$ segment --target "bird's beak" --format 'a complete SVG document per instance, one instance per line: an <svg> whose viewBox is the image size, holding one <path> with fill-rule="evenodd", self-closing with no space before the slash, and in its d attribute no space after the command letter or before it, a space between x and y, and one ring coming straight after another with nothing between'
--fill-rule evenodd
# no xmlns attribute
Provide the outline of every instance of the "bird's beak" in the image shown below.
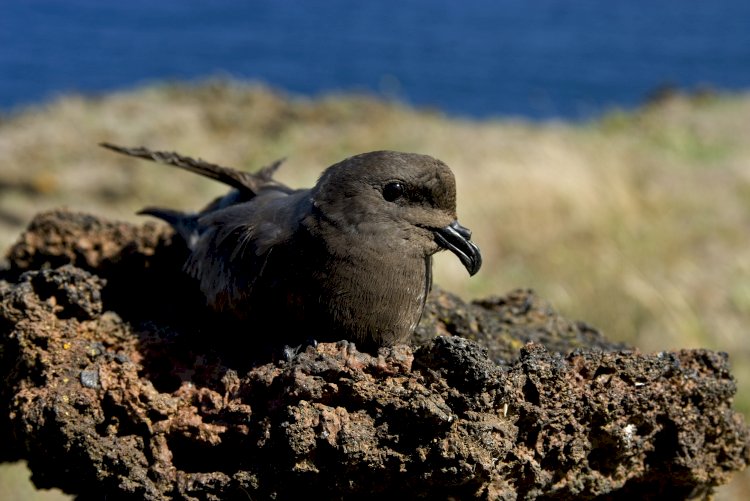
<svg viewBox="0 0 750 501"><path fill-rule="evenodd" d="M470 240L471 236L471 232L468 228L461 226L456 219L449 225L440 229L434 230L435 240L440 247L447 249L456 254L471 276L477 273L481 266L482 262L482 258L479 248Z"/></svg>

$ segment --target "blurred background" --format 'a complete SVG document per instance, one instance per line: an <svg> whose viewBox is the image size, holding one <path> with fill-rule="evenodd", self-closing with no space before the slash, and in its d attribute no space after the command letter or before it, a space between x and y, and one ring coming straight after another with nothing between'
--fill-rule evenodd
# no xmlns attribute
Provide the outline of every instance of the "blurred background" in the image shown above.
<svg viewBox="0 0 750 501"><path fill-rule="evenodd" d="M102 141L172 150L239 168L255 169L279 157L289 157L279 177L293 186L311 185L323 168L349 155L381 148L427 153L446 161L457 175L459 219L472 230L486 260L481 273L469 280L457 260L438 255L435 282L469 299L530 286L566 316L588 322L613 339L629 342L643 351L704 347L729 352L738 386L737 408L750 416L750 252L750 1L592 0L478 0L471 2L382 0L355 5L344 0L190 1L3 0L0 6L0 248L7 249L37 211L62 206L137 222L134 212L147 204L194 209L224 189L196 176L120 157L96 147ZM1 499L64 499L59 491L34 491L23 465L0 465ZM744 499L750 495L747 473L718 491L718 499Z"/></svg>
<svg viewBox="0 0 750 501"><path fill-rule="evenodd" d="M294 94L316 96L334 91L361 91L435 109L451 115L476 118L505 117L588 119L614 107L632 108L660 89L741 88L750 82L750 4L739 0L704 1L632 0L559 2L554 0L481 0L459 3L447 0L383 0L354 6L346 0L210 1L183 0L111 2L91 0L4 0L0 17L0 107L9 110L71 92L100 94L146 82L195 80L218 75L264 82Z"/></svg>

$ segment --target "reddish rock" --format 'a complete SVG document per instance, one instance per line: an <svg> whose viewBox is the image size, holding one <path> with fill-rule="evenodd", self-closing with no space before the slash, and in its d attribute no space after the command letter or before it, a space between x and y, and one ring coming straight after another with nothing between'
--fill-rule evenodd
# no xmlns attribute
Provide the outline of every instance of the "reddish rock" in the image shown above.
<svg viewBox="0 0 750 501"><path fill-rule="evenodd" d="M252 333L252 327L227 325L206 311L192 283L179 272L183 256L167 229L154 225L135 226L62 211L39 215L9 253L10 269L0 275L0 373L6 382L0 390L2 460L27 459L38 487L59 487L84 498L183 499L291 499L310 494L327 499L400 497L518 499L622 498L667 496L671 499L705 495L748 464L748 428L731 406L735 388L725 354L696 350L644 355L606 341L594 328L562 318L528 290L469 304L437 289L412 343L367 355L348 342L310 346L288 359L279 356L278 340L260 343L259 338L283 339L283 333Z"/></svg>

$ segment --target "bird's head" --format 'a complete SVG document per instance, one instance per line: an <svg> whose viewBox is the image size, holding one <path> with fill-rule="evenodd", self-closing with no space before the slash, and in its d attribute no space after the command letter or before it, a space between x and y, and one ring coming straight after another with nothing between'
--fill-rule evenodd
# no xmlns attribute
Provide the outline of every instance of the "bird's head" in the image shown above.
<svg viewBox="0 0 750 501"><path fill-rule="evenodd" d="M328 168L323 174L311 192L313 205L326 221L340 231L372 238L375 245L428 256L442 249L447 249L457 255L472 276L481 267L481 255L477 246L470 240L471 232L456 220L456 192L454 175L446 164L430 156L390 151L377 151L350 157Z"/></svg>

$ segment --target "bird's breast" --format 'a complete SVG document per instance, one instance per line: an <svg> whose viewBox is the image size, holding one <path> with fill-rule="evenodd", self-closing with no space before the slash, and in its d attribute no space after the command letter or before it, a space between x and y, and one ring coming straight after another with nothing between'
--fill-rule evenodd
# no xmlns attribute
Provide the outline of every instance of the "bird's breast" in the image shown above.
<svg viewBox="0 0 750 501"><path fill-rule="evenodd" d="M319 278L320 303L337 331L347 338L370 345L385 346L406 341L416 327L423 310L428 278L424 258L378 252L367 252L362 249L352 247L352 251L332 255L324 267L325 271Z"/></svg>

